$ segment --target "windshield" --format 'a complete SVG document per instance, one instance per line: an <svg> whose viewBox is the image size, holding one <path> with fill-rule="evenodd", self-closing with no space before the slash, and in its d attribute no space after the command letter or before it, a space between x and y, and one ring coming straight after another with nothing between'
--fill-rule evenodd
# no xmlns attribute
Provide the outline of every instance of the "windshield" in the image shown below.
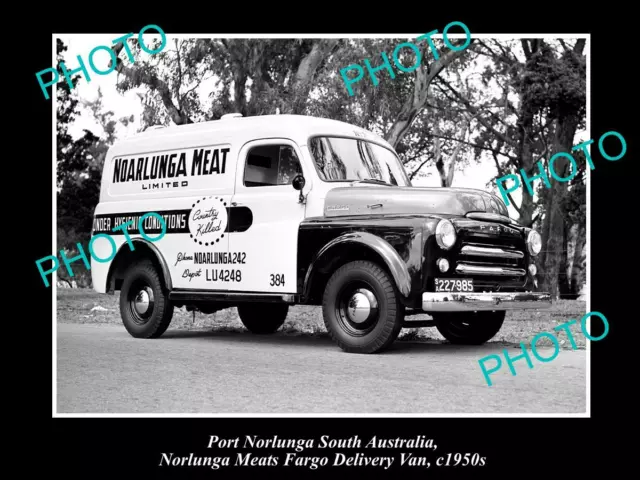
<svg viewBox="0 0 640 480"><path fill-rule="evenodd" d="M315 137L309 140L309 148L317 168L320 178L325 181L364 181L374 183L382 183L400 186L412 186L401 163L395 153L388 149L367 141L357 139L333 137Z"/></svg>

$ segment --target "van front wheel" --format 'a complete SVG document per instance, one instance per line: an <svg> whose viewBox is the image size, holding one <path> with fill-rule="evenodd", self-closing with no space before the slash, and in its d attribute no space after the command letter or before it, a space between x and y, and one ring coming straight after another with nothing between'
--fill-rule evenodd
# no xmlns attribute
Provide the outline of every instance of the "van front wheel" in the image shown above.
<svg viewBox="0 0 640 480"><path fill-rule="evenodd" d="M323 313L325 325L335 343L345 352L369 354L383 351L393 343L401 330L404 317L404 308L399 299L393 282L389 275L376 264L370 261L354 261L344 265L335 271L326 286L323 299Z"/></svg>
<svg viewBox="0 0 640 480"><path fill-rule="evenodd" d="M120 294L120 311L124 326L131 336L138 338L158 338L166 331L172 319L174 309L166 296L162 281L152 262L148 260L144 260L131 266L125 275Z"/></svg>

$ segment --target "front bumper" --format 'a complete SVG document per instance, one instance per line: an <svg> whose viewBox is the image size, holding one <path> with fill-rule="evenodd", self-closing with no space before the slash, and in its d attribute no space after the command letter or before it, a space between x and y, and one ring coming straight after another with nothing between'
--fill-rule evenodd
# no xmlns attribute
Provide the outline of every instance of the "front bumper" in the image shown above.
<svg viewBox="0 0 640 480"><path fill-rule="evenodd" d="M422 295L422 310L426 312L454 312L477 311L494 311L526 309L547 308L551 306L551 297L549 293L516 292L484 293L442 293L424 292Z"/></svg>

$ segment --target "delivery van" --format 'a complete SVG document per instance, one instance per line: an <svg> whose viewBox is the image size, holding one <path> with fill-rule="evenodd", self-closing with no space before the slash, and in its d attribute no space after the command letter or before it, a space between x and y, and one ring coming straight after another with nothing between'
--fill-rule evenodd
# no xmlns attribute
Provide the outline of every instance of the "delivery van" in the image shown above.
<svg viewBox="0 0 640 480"><path fill-rule="evenodd" d="M434 326L452 343L479 344L491 339L501 328L507 310L549 307L550 295L538 289L535 260L541 245L538 233L511 220L503 201L493 194L474 189L413 187L395 150L379 135L336 120L294 115L271 115L248 117L231 113L216 121L150 129L116 143L107 153L92 235L109 232L115 240L117 254L109 261L90 260L94 290L103 293L119 292L121 317L128 332L136 338L157 338L167 330L177 306L209 314L235 306L244 327L256 334L272 334L282 326L292 305L321 305L326 328L337 345L349 353L379 353L393 343L402 328ZM98 258L109 258L108 242L93 242ZM431 320L411 321L412 316L430 314ZM149 241L149 236L165 231L160 241ZM113 232L113 227L130 221L130 227Z"/></svg>

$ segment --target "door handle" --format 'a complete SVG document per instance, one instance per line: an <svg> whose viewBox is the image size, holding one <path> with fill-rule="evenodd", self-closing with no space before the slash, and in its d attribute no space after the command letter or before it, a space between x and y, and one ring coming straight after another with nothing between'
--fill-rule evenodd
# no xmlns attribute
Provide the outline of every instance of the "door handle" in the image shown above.
<svg viewBox="0 0 640 480"><path fill-rule="evenodd" d="M377 204L371 204L367 205L367 207L372 209L375 208L379 208L383 206L382 202Z"/></svg>
<svg viewBox="0 0 640 480"><path fill-rule="evenodd" d="M237 202L231 202L230 205L234 207L238 205Z"/></svg>

